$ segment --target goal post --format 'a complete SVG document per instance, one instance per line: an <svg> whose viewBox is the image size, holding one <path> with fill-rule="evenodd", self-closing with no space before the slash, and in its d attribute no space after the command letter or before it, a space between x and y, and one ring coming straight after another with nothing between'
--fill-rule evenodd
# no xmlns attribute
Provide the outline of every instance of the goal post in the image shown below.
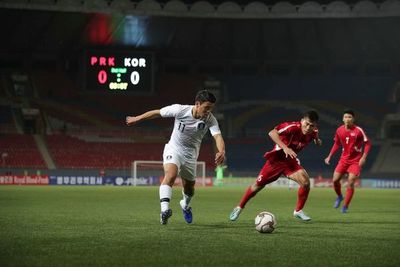
<svg viewBox="0 0 400 267"><path fill-rule="evenodd" d="M162 177L164 176L163 161L138 160L134 160L131 165L131 176L133 179L133 185L136 186L138 185L138 180L141 178L152 177L150 176ZM196 182L204 187L206 184L206 163L203 161L196 161ZM177 179L180 179L179 175Z"/></svg>

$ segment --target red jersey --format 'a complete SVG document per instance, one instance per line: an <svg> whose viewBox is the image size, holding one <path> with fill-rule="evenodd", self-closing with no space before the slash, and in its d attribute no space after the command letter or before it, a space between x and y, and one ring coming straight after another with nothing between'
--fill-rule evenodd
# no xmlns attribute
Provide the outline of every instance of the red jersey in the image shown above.
<svg viewBox="0 0 400 267"><path fill-rule="evenodd" d="M363 129L357 125L353 125L350 129L346 129L344 125L338 127L334 139L334 144L331 150L331 156L335 153L340 146L342 146L342 153L339 161L359 161L362 156L363 152L363 145L364 147L364 153L368 153L370 149L370 143L368 138Z"/></svg>
<svg viewBox="0 0 400 267"><path fill-rule="evenodd" d="M297 154L313 140L318 138L318 130L316 129L309 134L303 134L301 128L301 122L285 122L278 125L275 128L278 132L281 139L284 144L290 148ZM265 158L273 154L277 153L281 153L284 155L282 148L275 144L274 148L270 151L264 154Z"/></svg>

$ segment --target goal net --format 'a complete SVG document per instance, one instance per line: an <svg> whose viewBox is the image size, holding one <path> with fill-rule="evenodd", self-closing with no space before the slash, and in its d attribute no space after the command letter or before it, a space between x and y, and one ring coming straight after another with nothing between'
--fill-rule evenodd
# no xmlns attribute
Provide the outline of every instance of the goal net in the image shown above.
<svg viewBox="0 0 400 267"><path fill-rule="evenodd" d="M163 161L154 161L142 160L132 161L131 172L131 176L133 179L133 185L136 187L141 179L147 179L150 177L156 177L162 179L164 175ZM206 186L206 163L203 161L198 161L196 165L196 184ZM181 183L180 177L177 177L176 183Z"/></svg>

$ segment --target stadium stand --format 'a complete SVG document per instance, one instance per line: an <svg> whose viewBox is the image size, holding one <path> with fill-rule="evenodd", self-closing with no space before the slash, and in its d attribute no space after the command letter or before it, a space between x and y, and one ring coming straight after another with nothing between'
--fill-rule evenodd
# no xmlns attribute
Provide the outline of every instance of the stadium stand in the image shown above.
<svg viewBox="0 0 400 267"><path fill-rule="evenodd" d="M162 160L162 154L164 147L164 143L141 143L131 142L89 141L76 137L60 134L46 136L46 140L50 152L55 161L58 168L65 169L100 169L102 168L116 170L129 169L133 160L147 160L158 161ZM210 159L212 159L212 146L207 143L203 145L199 159L206 161L209 168L213 168Z"/></svg>
<svg viewBox="0 0 400 267"><path fill-rule="evenodd" d="M303 112L309 109L319 110L320 120L318 124L320 135L325 144L320 148L312 146L307 147L305 153L301 153L300 158L304 166L313 173L323 172L327 169L323 162L323 158L329 153L336 128L342 124L341 118L343 110L350 107L356 111L356 123L363 127L369 137L374 141L378 136L380 127L385 114L395 112L396 105L387 101L396 79L393 75L373 77L355 76L350 77L309 75L305 77L289 76L277 76L261 77L253 75L236 75L228 77L224 76L230 102L222 107L226 119L231 121L233 133L229 133L236 139L228 140L227 153L229 170L238 171L247 171L263 164L262 154L273 146L266 133L277 124L284 121L297 121ZM373 145L366 165L365 170L370 170L378 155L381 143L373 141ZM359 96L359 99L347 97L349 91L355 96ZM249 142L243 147L241 142Z"/></svg>
<svg viewBox="0 0 400 267"><path fill-rule="evenodd" d="M125 115L137 114L173 103L191 104L196 91L204 86L204 81L210 77L221 83L221 98L218 106L221 127L227 143L228 164L230 169L245 170L258 169L262 161L262 154L272 146L266 132L279 122L297 120L305 109L316 109L320 112L319 133L326 145L330 143L335 129L341 122L341 111L348 106L356 110L358 123L365 129L370 138L376 139L384 114L396 112L394 103L387 103L388 96L398 78L398 60L400 56L397 47L400 42L397 17L367 18L363 20L348 19L340 20L327 18L322 20L313 17L296 20L281 18L266 20L219 18L168 18L160 17L138 18L81 12L64 12L57 1L53 4L61 10L52 12L21 9L1 9L0 13L3 23L14 27L1 27L2 36L8 36L0 46L5 60L2 67L15 66L15 71L7 70L8 78L0 83L0 96L8 102L0 108L2 132L16 132L16 125L23 129L20 108L26 106L39 109L47 131L40 132L46 134L47 145L59 168L97 168L103 165L117 169L124 168L117 161L129 162L138 157L135 153L145 148L142 159L160 159L163 144L168 140L173 123L168 119L147 121L133 128L124 127ZM105 47L116 50L128 47L155 52L154 91L143 94L116 94L97 91L92 88L84 88L82 56L89 47ZM314 155L322 157L327 153L328 145L319 149L312 147L310 152L302 155L304 164L315 171L322 168ZM206 160L212 166L213 143L206 139L200 158ZM307 10L307 6L286 5L300 15ZM249 7L243 3L240 12L249 12ZM322 12L334 12L333 6L327 6ZM380 146L374 143L370 159ZM215 12L224 12L219 2ZM278 11L278 6L272 5L269 10ZM108 143L101 140L105 136L110 136ZM118 146L125 146L133 150L129 152ZM22 86L26 89L25 95L20 95ZM27 51L32 54L32 58L25 58ZM88 140L82 140L83 135L91 136ZM71 146L62 151L62 144ZM128 30L133 25L137 31ZM387 2L382 8L388 10Z"/></svg>
<svg viewBox="0 0 400 267"><path fill-rule="evenodd" d="M8 106L1 106L0 104L0 124L1 132L4 133L17 133L17 130L13 121L12 114L12 109Z"/></svg>
<svg viewBox="0 0 400 267"><path fill-rule="evenodd" d="M33 168L48 169L39 151L32 135L10 134L0 134L0 151L2 154L2 163L3 167L28 168Z"/></svg>
<svg viewBox="0 0 400 267"><path fill-rule="evenodd" d="M173 103L190 104L194 103L194 97L195 93L200 86L204 78L200 75L183 75L169 74L161 75L156 81L156 87L157 97L153 94L147 95L122 95L107 93L84 91L78 89L64 73L49 71L37 71L32 74L32 79L40 95L40 99L35 101L36 106L43 108L50 116L66 121L71 124L94 126L105 126L105 128L111 128L123 124L126 115L131 114L139 114L150 109L157 109ZM166 126L167 122L160 120L149 122L142 122L146 126L153 125L162 126ZM177 90L181 93L176 94ZM49 80L45 77L51 77Z"/></svg>
<svg viewBox="0 0 400 267"><path fill-rule="evenodd" d="M6 124L11 124L12 122L12 116L11 109L7 106L1 106L0 104L0 123L1 125Z"/></svg>
<svg viewBox="0 0 400 267"><path fill-rule="evenodd" d="M69 135L56 134L45 137L50 152L56 163L59 168L82 169L97 169L101 168L114 169L120 169L127 168L133 160L137 159L150 160L161 160L162 150L163 148L161 144L156 144L150 143L146 144L124 143L98 142L88 142L75 137L67 136Z"/></svg>
<svg viewBox="0 0 400 267"><path fill-rule="evenodd" d="M85 169L94 169L103 168L119 170L125 169L134 160L161 160L163 144L168 140L173 121L163 119L146 122L135 128L122 128L127 109L133 114L143 112L151 107L158 108L168 103L191 103L195 90L200 87L203 77L174 74L167 74L160 77L157 89L157 96L130 96L82 94L77 90L63 89L55 90L50 94L46 94L50 88L56 88L58 84L68 84L67 88L71 86L64 74L51 75L47 72L36 72L32 79L40 93L40 99L32 99L32 106L40 108L48 117L58 119L57 132L64 133L46 136L48 148L58 168ZM321 118L319 123L320 135L326 145L321 148L310 147L308 152L301 155L302 162L310 170L316 173L326 169L321 160L329 151L334 131L341 122L341 111L347 107L337 96L346 96L348 77L341 84L336 80L337 87L331 87L336 93L334 98L332 94L318 94L321 86L331 83L336 77L324 80L320 77L303 79L300 90L288 96L284 93L298 82L297 78L290 79L278 77L251 79L253 84L248 85L248 77L226 79L229 103L220 105L225 118L222 124L231 119L232 128L230 133L225 133L233 138L226 138L227 146L227 161L230 171L239 172L253 172L262 166L264 152L271 149L272 145L266 133L279 122L298 120L305 109L316 109L320 111ZM393 107L385 101L388 90L381 90L379 94L373 90L364 101L371 101L378 99L373 105L354 103L358 120L371 138L375 138L381 117ZM206 141L202 148L199 160L206 161L208 170L212 171L213 165L212 159L213 150L211 142ZM352 87L360 94L365 83L378 84L371 78L357 80L353 78ZM377 155L380 146L373 146L366 168L370 168ZM386 89L393 80L389 77L378 79ZM10 122L10 108L3 107L1 111ZM93 141L95 137L110 136L109 142ZM84 140L77 138L83 132L93 140ZM270 85L275 93L271 96L264 88ZM244 85L248 88L245 95L239 89ZM175 90L187 93L178 95L174 94ZM128 138L137 139L132 144ZM47 81L46 76L54 77ZM69 126L63 130L64 123ZM122 136L125 140L116 140ZM318 95L317 99L313 96Z"/></svg>
<svg viewBox="0 0 400 267"><path fill-rule="evenodd" d="M400 167L398 163L398 156L400 152L400 141L398 140L386 140L382 145L378 153L377 159L375 160L371 170L374 173L387 173L391 174L400 172Z"/></svg>

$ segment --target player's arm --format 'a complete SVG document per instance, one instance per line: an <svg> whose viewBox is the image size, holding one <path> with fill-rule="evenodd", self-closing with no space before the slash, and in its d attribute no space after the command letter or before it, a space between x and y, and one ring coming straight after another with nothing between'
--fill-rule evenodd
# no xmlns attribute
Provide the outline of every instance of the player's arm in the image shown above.
<svg viewBox="0 0 400 267"><path fill-rule="evenodd" d="M296 158L297 156L297 154L290 148L285 144L283 142L280 137L279 133L276 129L272 129L268 134L272 140L274 142L280 147L282 148L287 158L289 156L292 158Z"/></svg>
<svg viewBox="0 0 400 267"><path fill-rule="evenodd" d="M325 159L326 160L324 160L327 165L331 164L330 163L330 160L331 158L337 151L340 147L340 142L338 136L336 136L334 140L334 143L331 149L329 154L328 155Z"/></svg>
<svg viewBox="0 0 400 267"><path fill-rule="evenodd" d="M215 156L215 163L216 165L220 165L224 162L225 158L225 143L221 134L215 134L213 137L215 141L216 145L218 151Z"/></svg>
<svg viewBox="0 0 400 267"><path fill-rule="evenodd" d="M371 144L369 140L368 140L364 142L364 151L362 157L360 158L359 165L362 167L365 163L366 162L367 156L371 148Z"/></svg>
<svg viewBox="0 0 400 267"><path fill-rule="evenodd" d="M139 122L146 120L157 118L161 117L160 112L160 110L152 110L150 111L149 111L137 116L127 116L126 119L126 123L129 127L129 125L133 125Z"/></svg>

